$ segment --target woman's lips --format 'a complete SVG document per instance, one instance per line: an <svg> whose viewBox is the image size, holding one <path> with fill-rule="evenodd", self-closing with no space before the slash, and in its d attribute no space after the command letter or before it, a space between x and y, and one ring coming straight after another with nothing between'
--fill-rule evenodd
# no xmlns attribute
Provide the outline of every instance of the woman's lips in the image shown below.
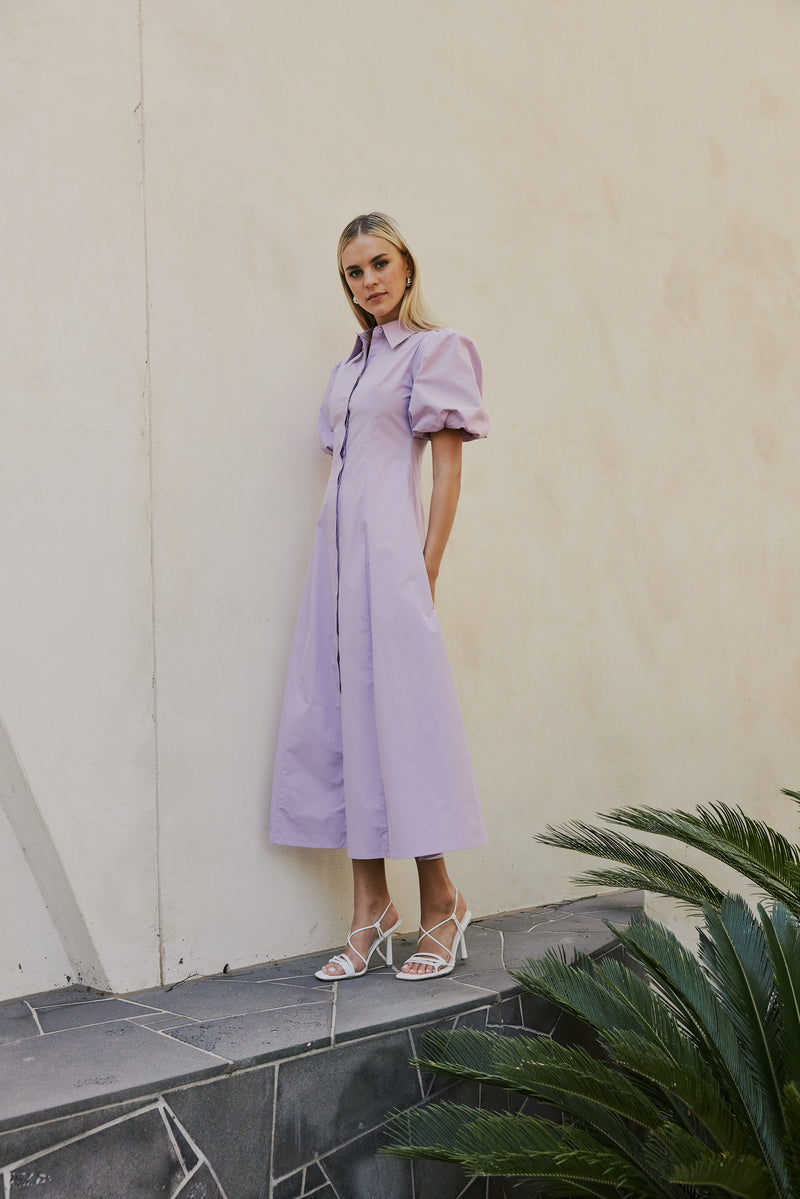
<svg viewBox="0 0 800 1199"><path fill-rule="evenodd" d="M366 302L371 303L377 300L384 298L386 293L377 293L370 296Z"/></svg>

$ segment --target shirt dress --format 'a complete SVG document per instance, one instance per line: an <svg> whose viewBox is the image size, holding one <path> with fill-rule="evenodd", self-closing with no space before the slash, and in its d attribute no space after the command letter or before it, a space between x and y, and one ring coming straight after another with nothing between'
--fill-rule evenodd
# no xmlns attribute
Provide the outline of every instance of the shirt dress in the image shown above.
<svg viewBox="0 0 800 1199"><path fill-rule="evenodd" d="M481 400L481 363L472 341L451 329L413 332L395 321L361 333L350 356L334 368L319 412L320 441L333 458L290 655L273 779L270 841L294 846L347 849L350 858L401 858L432 855L486 844L487 837L461 715L423 560L424 520L420 480L422 457L429 434L443 428L462 429L464 441L487 436L490 424Z"/></svg>

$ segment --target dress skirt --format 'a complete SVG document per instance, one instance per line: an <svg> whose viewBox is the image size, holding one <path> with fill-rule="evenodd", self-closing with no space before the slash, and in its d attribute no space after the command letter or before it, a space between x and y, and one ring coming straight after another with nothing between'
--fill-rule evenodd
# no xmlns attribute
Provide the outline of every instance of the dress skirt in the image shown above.
<svg viewBox="0 0 800 1199"><path fill-rule="evenodd" d="M275 843L322 848L346 847L350 858L402 858L431 855L486 844L487 836L459 706L423 560L424 521L421 497L421 461L430 433L442 428L460 428L465 441L485 436L489 425L481 400L479 358L470 340L448 329L414 333L394 321L360 335L352 355L333 370L320 413L320 435L332 463L291 650L273 779L270 838Z"/></svg>

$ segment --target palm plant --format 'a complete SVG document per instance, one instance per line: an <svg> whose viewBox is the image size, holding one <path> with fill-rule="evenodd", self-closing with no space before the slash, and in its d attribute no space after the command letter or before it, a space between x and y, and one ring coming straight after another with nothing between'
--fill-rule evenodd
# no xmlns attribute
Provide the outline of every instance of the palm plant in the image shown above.
<svg viewBox="0 0 800 1199"><path fill-rule="evenodd" d="M615 809L604 818L610 824L665 837L699 850L735 870L764 896L784 904L795 916L800 917L800 848L772 827L748 816L741 808L716 804L698 807L694 813L682 811L667 812L645 806ZM707 903L719 909L725 894L695 868L677 862L668 854L619 833L577 821L558 828L549 827L536 839L545 844L619 862L619 866L586 871L573 880L582 884L647 890L698 908ZM800 803L800 792L786 790L782 793Z"/></svg>
<svg viewBox="0 0 800 1199"><path fill-rule="evenodd" d="M589 881L648 888L698 906L703 914L697 957L661 924L646 918L614 933L627 960L575 958L554 951L514 973L524 988L587 1024L596 1036L600 1056L538 1036L513 1037L462 1030L429 1032L419 1065L434 1073L491 1084L563 1112L561 1121L537 1112L497 1113L442 1101L393 1118L391 1154L460 1163L469 1174L535 1179L543 1196L608 1199L710 1199L730 1194L756 1199L800 1199L800 850L766 826L722 805L692 814L629 809L611 814L612 822L689 841L738 869L775 901L753 912L741 897L722 894L699 873L630 840L582 825L545 833L540 839L620 861L624 869L590 873Z"/></svg>

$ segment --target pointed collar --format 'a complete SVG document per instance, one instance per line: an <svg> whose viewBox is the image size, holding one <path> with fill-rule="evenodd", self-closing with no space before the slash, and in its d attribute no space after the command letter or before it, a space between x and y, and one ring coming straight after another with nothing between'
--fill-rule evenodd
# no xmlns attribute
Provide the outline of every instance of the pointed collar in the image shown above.
<svg viewBox="0 0 800 1199"><path fill-rule="evenodd" d="M398 320L377 327L383 330L384 336L393 350L395 348L410 337L415 331L407 328Z"/></svg>
<svg viewBox="0 0 800 1199"><path fill-rule="evenodd" d="M384 336L391 349L394 349L410 337L416 331L408 329L398 320L382 325L378 325L358 333L354 347L347 361L351 361L359 356L370 343L373 336Z"/></svg>

